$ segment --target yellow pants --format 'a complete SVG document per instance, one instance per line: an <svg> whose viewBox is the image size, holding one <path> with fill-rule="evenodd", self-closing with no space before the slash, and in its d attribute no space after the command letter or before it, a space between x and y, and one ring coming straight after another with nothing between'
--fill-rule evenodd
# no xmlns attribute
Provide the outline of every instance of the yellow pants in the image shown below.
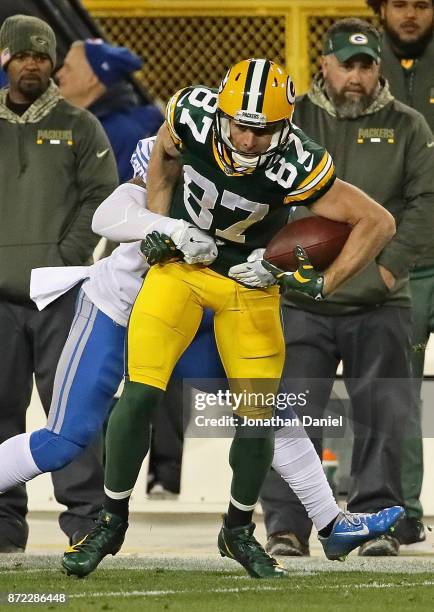
<svg viewBox="0 0 434 612"><path fill-rule="evenodd" d="M280 317L278 288L248 289L232 280L202 266L176 263L153 266L148 273L132 309L127 336L127 368L129 379L165 390L176 363L195 336L205 307L215 311L214 324L217 346L232 390L252 392L275 393L282 373L285 349ZM249 410L249 416L259 416L264 410L256 411ZM272 407L265 411L271 415Z"/></svg>

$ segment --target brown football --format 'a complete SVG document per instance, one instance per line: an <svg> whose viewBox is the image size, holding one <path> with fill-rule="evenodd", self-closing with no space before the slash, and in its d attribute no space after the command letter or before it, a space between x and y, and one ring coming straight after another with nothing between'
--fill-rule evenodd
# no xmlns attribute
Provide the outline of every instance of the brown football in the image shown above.
<svg viewBox="0 0 434 612"><path fill-rule="evenodd" d="M285 225L272 239L265 250L264 258L271 263L286 271L294 271L298 268L295 256L295 245L301 245L306 252L312 264L316 270L323 271L336 259L343 247L352 229L348 224L334 221L318 216L309 216Z"/></svg>

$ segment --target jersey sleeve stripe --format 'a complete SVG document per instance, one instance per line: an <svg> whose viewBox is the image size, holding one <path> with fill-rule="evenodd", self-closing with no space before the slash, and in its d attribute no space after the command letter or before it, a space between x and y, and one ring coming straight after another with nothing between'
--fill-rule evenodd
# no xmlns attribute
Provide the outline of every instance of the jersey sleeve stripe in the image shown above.
<svg viewBox="0 0 434 612"><path fill-rule="evenodd" d="M171 137L175 145L179 146L181 143L181 139L178 135L175 129L174 125L175 117L174 118L176 106L182 93L185 91L185 88L180 90L172 96L167 105L166 110L165 118L168 129Z"/></svg>
<svg viewBox="0 0 434 612"><path fill-rule="evenodd" d="M330 156L327 151L326 151L321 159L319 163L311 172L298 187L298 189L302 189L317 177L322 171L330 158Z"/></svg>
<svg viewBox="0 0 434 612"><path fill-rule="evenodd" d="M312 186L308 189L294 191L285 198L284 203L291 203L297 201L302 201L308 199L318 191L323 189L327 184L332 179L335 174L335 169L332 160L325 170L327 170L325 174L323 172L318 178L316 184Z"/></svg>
<svg viewBox="0 0 434 612"><path fill-rule="evenodd" d="M309 191L321 182L323 178L327 175L330 169L334 170L334 165L331 157L327 152L325 155L325 164L322 160L315 170L308 178L312 178L309 182L305 181L296 189L288 195L296 196L305 192ZM317 173L317 169L319 170Z"/></svg>

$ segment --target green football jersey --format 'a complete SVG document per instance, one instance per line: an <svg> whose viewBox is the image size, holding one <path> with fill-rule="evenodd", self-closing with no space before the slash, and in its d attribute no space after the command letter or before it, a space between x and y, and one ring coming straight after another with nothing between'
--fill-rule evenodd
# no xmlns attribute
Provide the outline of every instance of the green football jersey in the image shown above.
<svg viewBox="0 0 434 612"><path fill-rule="evenodd" d="M249 173L227 174L218 154L216 137L213 128L217 102L217 90L199 86L184 88L173 96L167 105L166 122L170 133L176 145L182 154L183 172L180 180L175 189L169 216L188 221L215 238L219 253L218 258L210 267L221 274L226 274L231 266L244 262L252 250L265 247L278 230L287 223L290 205L308 205L323 195L335 181L334 163L327 151L309 138L297 126L292 126L289 141L283 152L275 156L271 166L265 164Z"/></svg>

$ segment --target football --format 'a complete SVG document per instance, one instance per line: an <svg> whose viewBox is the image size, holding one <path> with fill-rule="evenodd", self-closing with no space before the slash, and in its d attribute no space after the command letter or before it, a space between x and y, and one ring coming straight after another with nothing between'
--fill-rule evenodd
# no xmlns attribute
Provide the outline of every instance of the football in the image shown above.
<svg viewBox="0 0 434 612"><path fill-rule="evenodd" d="M265 250L264 259L286 271L295 271L297 267L297 261L295 255L295 248L298 244L303 247L315 269L322 272L336 259L343 247L352 229L348 224L334 221L318 216L310 216L285 225L272 239Z"/></svg>

